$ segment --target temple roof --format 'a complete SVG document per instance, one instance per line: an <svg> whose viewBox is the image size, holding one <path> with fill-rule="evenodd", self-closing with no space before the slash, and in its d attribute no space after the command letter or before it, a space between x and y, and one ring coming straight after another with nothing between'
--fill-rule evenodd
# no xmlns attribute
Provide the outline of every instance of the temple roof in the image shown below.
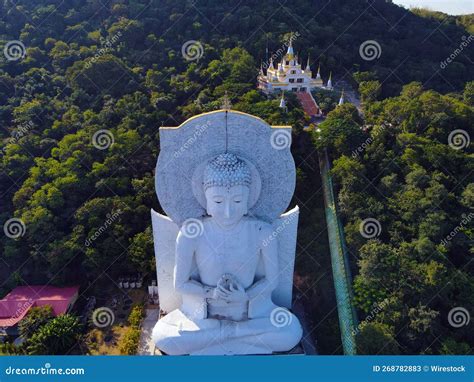
<svg viewBox="0 0 474 382"><path fill-rule="evenodd" d="M20 286L14 289L0 301L0 327L11 327L15 325L24 318L30 309L34 306L41 306L48 305L52 307L55 316L66 313L71 303L75 302L80 288L76 286L72 287L62 288L44 285L44 286L39 285L37 286Z"/></svg>

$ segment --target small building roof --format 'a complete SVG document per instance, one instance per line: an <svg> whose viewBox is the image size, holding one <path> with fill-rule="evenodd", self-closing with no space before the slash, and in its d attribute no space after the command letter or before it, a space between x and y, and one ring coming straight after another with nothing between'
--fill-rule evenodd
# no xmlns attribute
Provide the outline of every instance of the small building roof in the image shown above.
<svg viewBox="0 0 474 382"><path fill-rule="evenodd" d="M11 291L4 299L0 300L0 327L11 327L15 325L25 317L29 310L33 307L43 306L48 305L52 307L55 316L66 313L71 305L75 302L78 296L79 287L77 286L63 288L57 287L36 285L38 286L20 286Z"/></svg>

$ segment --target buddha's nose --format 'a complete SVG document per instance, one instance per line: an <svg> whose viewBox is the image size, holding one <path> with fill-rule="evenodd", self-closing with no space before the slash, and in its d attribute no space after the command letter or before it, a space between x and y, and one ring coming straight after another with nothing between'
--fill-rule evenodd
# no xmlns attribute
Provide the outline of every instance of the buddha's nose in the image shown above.
<svg viewBox="0 0 474 382"><path fill-rule="evenodd" d="M230 218L230 206L228 203L225 208L225 216L226 218Z"/></svg>

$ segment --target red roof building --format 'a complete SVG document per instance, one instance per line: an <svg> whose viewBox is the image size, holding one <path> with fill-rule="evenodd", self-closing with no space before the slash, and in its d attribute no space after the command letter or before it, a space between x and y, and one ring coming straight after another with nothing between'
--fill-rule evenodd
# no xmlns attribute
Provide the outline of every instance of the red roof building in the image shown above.
<svg viewBox="0 0 474 382"><path fill-rule="evenodd" d="M4 299L0 300L0 327L8 328L14 326L24 318L32 307L36 307L48 305L52 307L54 316L67 313L72 307L78 298L79 286L62 288L49 286L40 286L21 286L16 288L7 295Z"/></svg>

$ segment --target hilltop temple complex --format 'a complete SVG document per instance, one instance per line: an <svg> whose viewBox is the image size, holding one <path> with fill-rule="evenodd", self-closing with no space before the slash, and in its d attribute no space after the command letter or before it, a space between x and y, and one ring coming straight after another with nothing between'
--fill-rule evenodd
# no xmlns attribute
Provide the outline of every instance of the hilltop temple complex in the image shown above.
<svg viewBox="0 0 474 382"><path fill-rule="evenodd" d="M286 52L281 62L277 64L276 69L272 58L270 59L269 66L265 73L262 66L258 78L258 87L267 94L284 91L303 92L309 92L315 88L324 88L332 90L332 85L331 74L325 86L320 74L320 66L314 79L310 65L310 61L309 56L304 70L294 52L291 41Z"/></svg>

